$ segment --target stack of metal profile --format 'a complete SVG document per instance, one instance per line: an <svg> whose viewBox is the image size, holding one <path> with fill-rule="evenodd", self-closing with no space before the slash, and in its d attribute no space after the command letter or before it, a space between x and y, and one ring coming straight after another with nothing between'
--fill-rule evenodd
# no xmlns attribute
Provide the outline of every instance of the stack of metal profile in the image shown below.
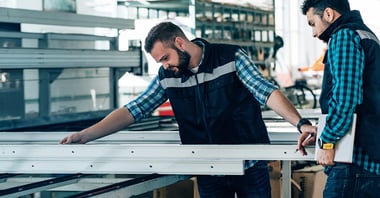
<svg viewBox="0 0 380 198"><path fill-rule="evenodd" d="M81 189L81 193L94 196L94 192L99 192L99 196L108 196L112 193L140 193L177 182L195 175L243 175L243 160L282 160L284 195L290 195L290 183L291 173L290 162L294 160L314 160L314 147L306 148L309 155L303 157L296 149L296 144L299 134L296 128L283 120L275 120L267 119L266 123L269 133L271 144L247 145L184 145L180 143L178 131L122 131L86 144L79 144L61 145L58 141L72 132L0 132L0 173L3 181L0 185L0 195L11 197L30 194L47 190L62 191L69 189ZM78 185L85 185L87 188L78 188Z"/></svg>

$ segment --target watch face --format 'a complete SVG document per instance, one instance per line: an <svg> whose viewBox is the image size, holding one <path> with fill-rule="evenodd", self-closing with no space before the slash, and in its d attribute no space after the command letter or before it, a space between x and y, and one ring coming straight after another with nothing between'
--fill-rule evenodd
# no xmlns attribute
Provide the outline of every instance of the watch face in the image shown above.
<svg viewBox="0 0 380 198"><path fill-rule="evenodd" d="M318 145L321 150L323 148L322 141L319 137L318 140Z"/></svg>
<svg viewBox="0 0 380 198"><path fill-rule="evenodd" d="M318 140L318 145L320 149L329 150L335 149L334 148L334 144L332 143L323 143L323 142L319 137Z"/></svg>

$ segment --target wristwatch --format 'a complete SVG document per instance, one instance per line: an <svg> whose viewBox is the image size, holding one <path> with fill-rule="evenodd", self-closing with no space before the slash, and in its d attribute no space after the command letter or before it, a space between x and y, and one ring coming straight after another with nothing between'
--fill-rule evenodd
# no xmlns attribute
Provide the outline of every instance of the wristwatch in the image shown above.
<svg viewBox="0 0 380 198"><path fill-rule="evenodd" d="M318 140L318 145L320 149L327 150L333 150L335 146L335 144L333 143L327 143L323 142L319 137Z"/></svg>
<svg viewBox="0 0 380 198"><path fill-rule="evenodd" d="M313 125L312 124L308 119L303 118L299 120L299 123L298 121L296 128L297 126L297 130L300 131L298 132L302 134L301 127L301 126L305 124L309 125Z"/></svg>

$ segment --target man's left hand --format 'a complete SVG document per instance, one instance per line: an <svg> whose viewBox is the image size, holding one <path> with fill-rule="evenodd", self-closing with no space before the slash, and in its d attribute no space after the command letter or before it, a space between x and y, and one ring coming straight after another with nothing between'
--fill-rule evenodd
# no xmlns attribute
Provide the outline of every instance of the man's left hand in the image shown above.
<svg viewBox="0 0 380 198"><path fill-rule="evenodd" d="M317 163L323 166L327 166L334 165L334 161L335 151L334 149L328 150L320 149L318 150L317 159Z"/></svg>

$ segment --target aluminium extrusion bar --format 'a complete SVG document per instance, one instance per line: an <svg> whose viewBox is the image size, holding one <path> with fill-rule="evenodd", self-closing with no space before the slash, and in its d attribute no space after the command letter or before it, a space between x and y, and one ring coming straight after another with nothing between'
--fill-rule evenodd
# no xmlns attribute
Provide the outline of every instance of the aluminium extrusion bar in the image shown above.
<svg viewBox="0 0 380 198"><path fill-rule="evenodd" d="M5 182L0 183L0 193L1 197L17 197L43 191L51 191L56 192L73 191L82 192L74 195L73 197L118 197L109 195L118 195L123 197L127 197L140 194L159 188L170 185L177 182L191 178L193 176L185 175L159 175L155 174L138 176L121 178L114 178L100 177L96 175L92 179L92 175L74 174L75 175L70 175L51 177L45 177L29 175L22 176L15 178L9 179Z"/></svg>
<svg viewBox="0 0 380 198"><path fill-rule="evenodd" d="M64 145L45 145L41 146L31 145L9 145L0 147L1 154L0 157L0 173L19 173L44 174L59 173L70 174L75 173L94 174L150 174L154 173L165 174L218 174L241 175L243 172L243 167L242 160L222 159L191 159L175 156L168 158L163 158L158 154L164 151L156 151L157 147L148 151L151 154L147 157L127 157L122 153L129 152L140 152L140 148L136 150L134 145L126 146L133 149L128 151L123 149L124 145L105 145L72 145L68 146ZM75 154L71 157L69 153ZM163 144L160 149L166 146ZM150 147L150 145L145 146Z"/></svg>
<svg viewBox="0 0 380 198"><path fill-rule="evenodd" d="M83 177L87 177L89 175L78 174L74 174L72 175L68 175L55 178L51 179L44 180L37 182L14 187L2 190L0 190L0 196L3 198L10 198L22 196L46 190L48 189L66 185L78 182L78 179Z"/></svg>
<svg viewBox="0 0 380 198"><path fill-rule="evenodd" d="M111 41L115 40L115 37L103 36L94 35L86 34L80 34L60 33L38 33L18 32L4 31L0 31L0 38L10 38L31 39L44 39L49 38L47 39L64 40L79 40L88 41L86 40L95 41L103 40L107 41Z"/></svg>
<svg viewBox="0 0 380 198"><path fill-rule="evenodd" d="M93 141L87 144L100 143L175 143L179 144L180 142L179 131L120 131L116 133ZM73 132L0 132L0 144L8 143L27 144L37 143L41 144L54 144L59 142L59 140ZM295 144L299 136L297 129L293 126L287 123L283 122L266 122L268 129L268 133L272 144Z"/></svg>
<svg viewBox="0 0 380 198"><path fill-rule="evenodd" d="M21 49L5 48L0 50L0 67L3 69L19 69L42 68L60 68L97 67L140 67L140 51L116 51L96 50L52 49Z"/></svg>
<svg viewBox="0 0 380 198"><path fill-rule="evenodd" d="M295 145L190 145L168 144L138 144L126 145L104 144L94 144L92 145L0 145L0 173L72 173L99 174L103 173L126 174L149 174L153 173L166 174L219 174L238 175L243 173L242 161L251 159L264 160L314 160L314 150L311 148L307 148L309 155L303 156L295 150ZM61 166L61 164L66 164L66 166Z"/></svg>
<svg viewBox="0 0 380 198"><path fill-rule="evenodd" d="M11 148L27 146L38 147L43 147L38 153L42 153L47 151L55 153L57 151L51 151L50 147L46 148L41 143L58 148L68 148L64 158L68 157L65 163L74 161L70 156L82 152L81 156L86 153L96 153L99 149L86 151L81 148L92 148L99 147L108 148L114 146L127 146L120 143L133 143L127 151L122 151L116 148L104 153L108 156L109 153L123 153L129 156L128 152L134 157L123 162L121 161L114 162L107 159L105 164L110 163L119 163L122 168L121 173L132 171L132 173L143 169L149 173L156 173L156 170L170 170L168 174L184 173L183 170L175 169L179 167L188 170L184 174L198 173L203 170L203 174L242 174L242 159L249 159L260 158L274 160L282 160L283 166L283 197L290 197L291 179L291 171L290 160L313 160L314 152L313 148L307 148L308 156L303 156L295 152L295 144L299 135L295 128L289 125L287 126L282 123L265 123L267 124L272 145L179 145L179 135L177 131L123 131L97 140L86 145L56 145L60 139L68 134L67 132L4 132L0 133L0 145ZM29 149L25 149L26 154L34 156L33 159L23 159L22 153L19 159L23 162L14 162L14 159L6 159L8 157L0 156L0 157L18 165L22 164L26 166L25 170L40 173L35 167L42 168L33 163L45 158L46 156L33 155L37 152ZM115 167L104 167L100 170L98 165L105 165L100 163L95 166L91 167L91 162L77 162L80 163L87 163L85 166L97 169L99 171L104 171L108 168L112 171L116 170ZM1 154L12 152L14 154L21 152L21 150L14 149L6 152L2 150ZM53 166L55 165L50 163L52 159L47 159L46 164ZM277 128L283 128L283 131L289 132L278 132ZM216 169L221 170L221 163L224 170L218 173ZM189 162L193 163L197 163L197 166L189 165ZM98 160L102 159L104 155L98 157ZM29 164L27 165L23 164L26 160ZM54 161L59 168L59 162ZM24 172L21 169L15 172ZM53 171L59 172L61 170L48 170ZM157 144L145 144L153 142ZM62 154L56 153L56 157ZM123 155L115 155L123 158ZM126 163L131 166L125 167ZM137 145L135 143L146 143ZM8 164L10 168L13 164ZM78 170L78 165L74 167ZM212 161L203 161L207 159ZM154 145L158 147L150 147ZM75 149L79 146L79 150ZM4 162L0 160L0 164Z"/></svg>
<svg viewBox="0 0 380 198"><path fill-rule="evenodd" d="M178 131L123 131L98 139L86 144L124 144L128 143L137 144L141 143L145 144L150 143L173 144L179 144L181 143ZM64 137L68 135L73 132L0 132L0 144L56 144ZM272 144L295 144L300 133L293 131L295 132L269 132L269 136Z"/></svg>
<svg viewBox="0 0 380 198"><path fill-rule="evenodd" d="M123 131L98 139L86 144L97 144L104 143L108 144L123 143L123 144L128 143L169 143L180 144L180 139L178 131ZM0 132L0 145L3 144L56 144L64 137L74 132Z"/></svg>
<svg viewBox="0 0 380 198"><path fill-rule="evenodd" d="M0 172L21 173L32 173L36 174L47 173L68 173L72 172L110 174L108 173L125 174L129 174L133 173L142 174L160 173L161 174L198 175L207 175L211 174L220 175L239 175L243 174L243 159L256 159L279 160L283 161L283 193L284 197L290 197L291 179L291 171L290 160L313 160L314 152L313 148L306 148L309 155L303 156L295 152L295 145L188 145L166 144L156 144L156 146L149 144L127 145L94 144L92 145L45 145L41 146L31 145L4 145L0 146ZM129 149L122 149L127 146ZM21 157L13 157L17 155ZM42 147L38 149L35 147Z"/></svg>
<svg viewBox="0 0 380 198"><path fill-rule="evenodd" d="M32 33L20 32L4 31L0 31L0 38L18 38L23 39L21 38L30 39L43 39L45 38L44 34L40 33Z"/></svg>
<svg viewBox="0 0 380 198"><path fill-rule="evenodd" d="M21 174L15 174L3 173L1 174L0 175L0 183L1 183L8 180L10 178L12 178Z"/></svg>
<svg viewBox="0 0 380 198"><path fill-rule="evenodd" d="M319 115L321 115L321 109L297 109L297 110L303 118L307 118L313 120L317 120ZM262 113L263 119L267 121L270 120L284 120L283 117L282 117L275 112L271 110L269 111L263 111Z"/></svg>
<svg viewBox="0 0 380 198"><path fill-rule="evenodd" d="M127 29L135 29L134 20L130 19L117 18L88 15L70 13L60 12L51 12L31 10L22 9L6 8L0 8L0 22L17 23L25 23L34 24L53 25L72 26L83 27L100 27L104 28Z"/></svg>
<svg viewBox="0 0 380 198"><path fill-rule="evenodd" d="M86 191L112 184L121 182L134 178L128 175L128 177L120 178L114 178L114 175L94 175L94 177L91 176L78 178L78 182L61 186L56 187L47 189L49 191ZM13 187L19 186L23 186L25 185L39 182L57 178L62 174L57 175L55 174L53 175L49 174L45 175L37 174L20 174L14 177L10 177L0 183L0 189L9 189Z"/></svg>
<svg viewBox="0 0 380 198"><path fill-rule="evenodd" d="M143 177L130 180L113 184L84 192L67 197L68 198L85 198L89 197L94 198L94 197L98 198L119 197L130 197L154 190L162 187L170 185L183 180L190 179L192 176L184 175L162 175L152 174Z"/></svg>

